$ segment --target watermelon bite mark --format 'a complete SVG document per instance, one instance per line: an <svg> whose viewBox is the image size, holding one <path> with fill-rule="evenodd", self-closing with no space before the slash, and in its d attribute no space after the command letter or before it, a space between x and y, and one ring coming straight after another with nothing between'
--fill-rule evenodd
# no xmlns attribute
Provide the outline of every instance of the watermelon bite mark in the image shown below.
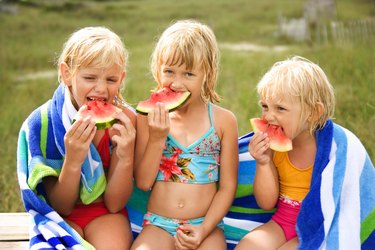
<svg viewBox="0 0 375 250"><path fill-rule="evenodd" d="M170 112L175 110L181 106L187 101L191 94L191 93L187 91L185 92L176 92L169 88L169 87L165 87L155 92L151 93L149 99L142 101L139 102L136 108L136 111L142 114L147 114L154 108L157 103L164 103L164 104L169 111Z"/></svg>
<svg viewBox="0 0 375 250"><path fill-rule="evenodd" d="M73 123L77 120L81 118L83 119L86 117L91 116L94 121L96 122L96 126L98 130L109 128L115 123L118 121L114 118L114 114L117 112L121 111L121 109L112 104L101 101L97 101L93 100L88 102L80 108L73 120Z"/></svg>
<svg viewBox="0 0 375 250"><path fill-rule="evenodd" d="M270 148L276 151L283 152L289 151L292 150L292 141L285 134L281 127L279 126L274 125L270 124L265 120L258 118L253 118L249 120L253 128L254 132L256 132L260 131L268 134L268 136L270 139Z"/></svg>

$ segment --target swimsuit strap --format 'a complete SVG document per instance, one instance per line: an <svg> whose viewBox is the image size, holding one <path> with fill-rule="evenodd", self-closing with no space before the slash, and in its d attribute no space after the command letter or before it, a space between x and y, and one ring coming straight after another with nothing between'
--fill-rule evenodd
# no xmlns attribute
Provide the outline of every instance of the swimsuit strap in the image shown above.
<svg viewBox="0 0 375 250"><path fill-rule="evenodd" d="M208 106L209 119L211 127L215 124L213 122L213 118L212 115L213 117L212 110L212 103L210 102L209 101Z"/></svg>

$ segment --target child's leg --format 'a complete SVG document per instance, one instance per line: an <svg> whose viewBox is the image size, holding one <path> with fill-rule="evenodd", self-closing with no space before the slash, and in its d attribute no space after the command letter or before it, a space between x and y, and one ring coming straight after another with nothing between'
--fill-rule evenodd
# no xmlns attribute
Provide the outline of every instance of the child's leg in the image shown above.
<svg viewBox="0 0 375 250"><path fill-rule="evenodd" d="M250 232L242 239L236 247L235 250L258 249L276 249L280 246L284 244L286 241L284 233L282 229L278 224L271 220L270 221L256 228Z"/></svg>
<svg viewBox="0 0 375 250"><path fill-rule="evenodd" d="M227 248L226 242L223 230L221 228L217 227L216 228L216 229L212 231L210 235L208 235L204 241L201 244L198 249L211 250L226 250Z"/></svg>
<svg viewBox="0 0 375 250"><path fill-rule="evenodd" d="M280 250L293 250L297 249L299 243L298 238L299 237L295 237L293 238L288 241L283 245L279 248L277 249Z"/></svg>
<svg viewBox="0 0 375 250"><path fill-rule="evenodd" d="M84 229L85 239L94 246L97 250L106 249L129 249L133 240L130 224L128 218L121 213L114 214L108 214L100 216L90 222Z"/></svg>
<svg viewBox="0 0 375 250"><path fill-rule="evenodd" d="M140 234L139 234L131 247L131 250L141 250L145 249L149 250L156 249L154 250L164 249L166 250L171 249L175 249L174 241L175 243L175 241L172 235L163 229L159 227L151 225L148 225L144 226Z"/></svg>
<svg viewBox="0 0 375 250"><path fill-rule="evenodd" d="M80 226L73 222L66 219L65 218L66 223L67 223L79 234L82 238L84 237L83 230Z"/></svg>

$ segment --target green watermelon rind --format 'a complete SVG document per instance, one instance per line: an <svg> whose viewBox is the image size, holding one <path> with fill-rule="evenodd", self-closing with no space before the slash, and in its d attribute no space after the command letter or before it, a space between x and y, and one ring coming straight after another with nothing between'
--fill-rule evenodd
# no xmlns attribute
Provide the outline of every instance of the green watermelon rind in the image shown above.
<svg viewBox="0 0 375 250"><path fill-rule="evenodd" d="M270 148L275 151L281 152L285 152L289 151L293 149L291 140L289 139L288 138L289 143L283 143L279 142L274 139L270 141ZM263 120L259 118L251 118L250 121L252 127L255 133L259 131L260 131L256 123L258 121ZM287 138L286 135L285 137Z"/></svg>
<svg viewBox="0 0 375 250"><path fill-rule="evenodd" d="M97 129L98 130L102 130L112 127L115 123L119 122L117 121L119 120L112 117L108 118L110 119L104 120L106 119L97 120L95 125ZM72 120L72 125L77 119L79 118Z"/></svg>
<svg viewBox="0 0 375 250"><path fill-rule="evenodd" d="M172 104L169 104L165 107L167 108L169 112L171 112L177 109L181 106L190 98L191 94L190 92L184 92L176 103ZM150 107L141 107L141 102L137 105L136 110L137 112L141 114L146 115L150 112L152 108Z"/></svg>
<svg viewBox="0 0 375 250"><path fill-rule="evenodd" d="M94 119L96 124L95 125L98 131L99 130L103 130L112 127L115 123L119 122L117 121L119 120L111 116L106 116L108 117L100 118L92 118ZM72 124L79 118L82 116L78 113L77 114L72 121ZM122 111L121 110L121 109L115 106L116 110Z"/></svg>
<svg viewBox="0 0 375 250"><path fill-rule="evenodd" d="M113 119L112 117L112 120L102 121L98 122L98 120L95 125L96 126L98 130L103 130L111 127L116 123L118 122L118 119Z"/></svg>

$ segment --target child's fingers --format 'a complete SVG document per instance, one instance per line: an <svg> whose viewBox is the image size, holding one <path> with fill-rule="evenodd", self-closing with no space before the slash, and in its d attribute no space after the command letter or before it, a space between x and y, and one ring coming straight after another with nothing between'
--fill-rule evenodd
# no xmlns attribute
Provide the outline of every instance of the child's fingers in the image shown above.
<svg viewBox="0 0 375 250"><path fill-rule="evenodd" d="M121 135L127 136L135 134L135 129L133 124L126 114L122 112L118 112L120 113L116 113L114 117L120 121L116 123L112 126L111 130L117 130L120 134Z"/></svg>
<svg viewBox="0 0 375 250"><path fill-rule="evenodd" d="M76 120L68 130L67 129L66 136L72 136L78 128L79 127L80 127L83 122L83 119L78 119L80 120Z"/></svg>
<svg viewBox="0 0 375 250"><path fill-rule="evenodd" d="M175 243L176 249L182 250L183 249L195 249L195 248L190 242L189 244L189 239L187 235L181 230L177 229L177 232L175 238Z"/></svg>
<svg viewBox="0 0 375 250"><path fill-rule="evenodd" d="M161 114L162 110L161 105L162 105L161 103L157 103L155 110L154 123L156 124L160 124L161 120Z"/></svg>
<svg viewBox="0 0 375 250"><path fill-rule="evenodd" d="M194 226L187 224L185 224L177 228L177 232L176 237L178 240L178 241L183 248L184 249L197 249L195 248L199 245L197 237L199 231L196 231Z"/></svg>
<svg viewBox="0 0 375 250"><path fill-rule="evenodd" d="M169 124L169 113L168 109L166 109L165 105L161 103L159 106L160 114L160 124L164 126L168 124Z"/></svg>
<svg viewBox="0 0 375 250"><path fill-rule="evenodd" d="M153 109L148 113L147 117L148 121L148 124L151 124L149 125L153 124L155 113L155 109Z"/></svg>
<svg viewBox="0 0 375 250"><path fill-rule="evenodd" d="M248 149L249 152L254 159L258 161L265 162L268 160L268 155L266 155L269 149L269 138L267 134L262 132L257 132L259 133L255 133L253 137L251 138Z"/></svg>
<svg viewBox="0 0 375 250"><path fill-rule="evenodd" d="M168 111L165 107L165 105L161 103L157 103L157 104L153 110L148 114L148 121L150 129L156 131L154 132L160 133L161 131L165 131L169 130L169 115Z"/></svg>
<svg viewBox="0 0 375 250"><path fill-rule="evenodd" d="M168 111L163 103L157 103L155 107L152 111L152 115L150 118L150 120L154 122L154 124L158 124L164 126L166 123L168 116Z"/></svg>
<svg viewBox="0 0 375 250"><path fill-rule="evenodd" d="M135 142L136 132L136 131L133 125L131 124L129 124L123 125L116 124L110 129L118 131L116 133L112 133L113 135L111 138L111 139L114 144L115 145L123 147L127 147L126 146Z"/></svg>
<svg viewBox="0 0 375 250"><path fill-rule="evenodd" d="M95 123L96 122L92 121L91 117L88 117L82 120L77 120L67 132L66 137L70 138L73 140L78 140L82 142L86 142L89 139L93 137L93 133L95 128Z"/></svg>
<svg viewBox="0 0 375 250"><path fill-rule="evenodd" d="M92 140L95 135L96 131L96 127L94 122L91 122L82 132L80 138L79 136L79 141L84 142L82 143L90 142L90 144Z"/></svg>
<svg viewBox="0 0 375 250"><path fill-rule="evenodd" d="M130 120L127 115L123 112L121 111L117 111L114 115L114 119L115 117L118 121L118 123L123 123L130 122Z"/></svg>
<svg viewBox="0 0 375 250"><path fill-rule="evenodd" d="M259 151L259 150L263 150L266 149L269 142L269 138L268 138L267 134L263 133L260 133L260 134L257 141L255 142L256 144L255 148Z"/></svg>

